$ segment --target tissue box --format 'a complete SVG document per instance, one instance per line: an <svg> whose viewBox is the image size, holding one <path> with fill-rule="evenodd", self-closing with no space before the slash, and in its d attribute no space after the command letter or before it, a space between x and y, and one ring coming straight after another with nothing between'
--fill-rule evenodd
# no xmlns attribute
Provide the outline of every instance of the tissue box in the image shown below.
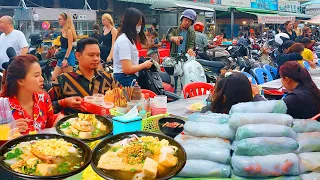
<svg viewBox="0 0 320 180"><path fill-rule="evenodd" d="M126 118L125 116L116 116L118 117L113 117L113 135L119 134L121 133L130 132L141 131L142 129L142 118L138 116L130 118Z"/></svg>

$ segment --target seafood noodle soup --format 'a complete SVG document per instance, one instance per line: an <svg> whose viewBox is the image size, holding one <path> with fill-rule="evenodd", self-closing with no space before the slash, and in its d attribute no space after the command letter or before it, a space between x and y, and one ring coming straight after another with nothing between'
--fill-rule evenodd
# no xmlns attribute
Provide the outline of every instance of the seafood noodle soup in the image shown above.
<svg viewBox="0 0 320 180"><path fill-rule="evenodd" d="M80 113L79 112L78 117L68 119L60 125L60 129L63 133L67 135L75 138L86 139L99 137L104 135L109 131L108 127L101 122L96 118L94 114L84 114Z"/></svg>
<svg viewBox="0 0 320 180"><path fill-rule="evenodd" d="M65 174L80 168L83 165L84 161L83 153L80 148L77 147L71 143L66 141L62 139L44 139L40 140L34 140L30 141L22 142L12 147L10 151L4 154L4 162L14 171L24 174L38 176L51 176Z"/></svg>
<svg viewBox="0 0 320 180"><path fill-rule="evenodd" d="M103 170L107 174L111 176L116 179L123 180L147 180L160 179L166 176L178 165L178 161L177 152L178 148L174 146L171 146L167 140L163 139L160 141L157 137L149 136L145 136L139 137L133 134L131 137L120 141L114 144L108 144L102 151L102 155L99 160L97 167Z"/></svg>

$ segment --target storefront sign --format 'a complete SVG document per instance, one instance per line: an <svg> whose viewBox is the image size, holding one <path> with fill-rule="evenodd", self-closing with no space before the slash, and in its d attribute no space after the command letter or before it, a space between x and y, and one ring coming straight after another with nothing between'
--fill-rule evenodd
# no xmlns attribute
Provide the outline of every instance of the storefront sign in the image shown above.
<svg viewBox="0 0 320 180"><path fill-rule="evenodd" d="M285 16L271 15L273 16L269 15L265 15L267 16L258 16L258 23L263 24L263 23L268 24L283 24L287 21L295 21L295 17L293 16Z"/></svg>
<svg viewBox="0 0 320 180"><path fill-rule="evenodd" d="M221 3L221 5L229 6L238 7L247 7L247 8L251 7L251 1L249 0L222 0Z"/></svg>
<svg viewBox="0 0 320 180"><path fill-rule="evenodd" d="M278 0L251 0L251 8L261 9L272 10L278 10Z"/></svg>
<svg viewBox="0 0 320 180"><path fill-rule="evenodd" d="M300 2L296 1L280 0L278 0L278 10L281 11L292 12L296 12L300 13Z"/></svg>
<svg viewBox="0 0 320 180"><path fill-rule="evenodd" d="M215 4L215 1L217 0L191 0L194 2L206 3Z"/></svg>
<svg viewBox="0 0 320 180"><path fill-rule="evenodd" d="M309 15L313 15L316 16L320 14L320 4L309 4L311 5L307 5L305 8L305 13Z"/></svg>

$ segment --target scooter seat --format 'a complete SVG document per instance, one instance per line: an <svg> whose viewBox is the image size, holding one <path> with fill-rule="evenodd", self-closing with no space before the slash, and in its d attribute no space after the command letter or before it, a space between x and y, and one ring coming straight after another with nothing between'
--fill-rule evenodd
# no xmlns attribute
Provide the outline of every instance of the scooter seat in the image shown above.
<svg viewBox="0 0 320 180"><path fill-rule="evenodd" d="M207 66L217 68L223 68L224 66L224 64L222 62L218 61L211 61L199 59L196 60L203 66Z"/></svg>

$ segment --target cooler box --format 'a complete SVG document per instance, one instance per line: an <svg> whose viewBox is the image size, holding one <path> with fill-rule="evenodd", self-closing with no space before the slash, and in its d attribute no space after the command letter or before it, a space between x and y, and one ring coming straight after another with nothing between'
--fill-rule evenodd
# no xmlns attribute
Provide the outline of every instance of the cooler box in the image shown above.
<svg viewBox="0 0 320 180"><path fill-rule="evenodd" d="M142 129L142 118L138 116L137 117L129 118L130 119L123 117L125 116L117 116L112 118L113 122L113 127L114 127L113 131L113 135L119 134L121 133L130 132L141 131Z"/></svg>

